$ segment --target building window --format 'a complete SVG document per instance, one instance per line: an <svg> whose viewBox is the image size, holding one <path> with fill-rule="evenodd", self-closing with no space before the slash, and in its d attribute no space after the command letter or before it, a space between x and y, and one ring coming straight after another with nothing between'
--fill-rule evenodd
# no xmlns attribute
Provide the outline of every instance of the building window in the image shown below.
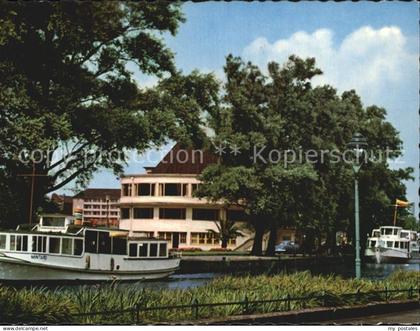
<svg viewBox="0 0 420 331"><path fill-rule="evenodd" d="M219 218L219 210L217 209L201 209L193 208L192 215L192 219L195 220L200 220L217 221Z"/></svg>
<svg viewBox="0 0 420 331"><path fill-rule="evenodd" d="M137 191L136 194L138 196L154 196L155 186L155 184L153 183L143 183L141 184L136 184Z"/></svg>
<svg viewBox="0 0 420 331"><path fill-rule="evenodd" d="M134 218L137 219L153 219L154 215L154 211L153 208L134 208Z"/></svg>
<svg viewBox="0 0 420 331"><path fill-rule="evenodd" d="M122 184L122 196L131 196L132 190L132 185L130 184Z"/></svg>
<svg viewBox="0 0 420 331"><path fill-rule="evenodd" d="M200 184L191 184L191 194L193 197L195 193L198 189Z"/></svg>
<svg viewBox="0 0 420 331"><path fill-rule="evenodd" d="M130 209L128 208L121 208L121 219L129 219L130 217Z"/></svg>
<svg viewBox="0 0 420 331"><path fill-rule="evenodd" d="M159 211L159 218L162 219L186 219L186 209L184 208L160 208Z"/></svg>
<svg viewBox="0 0 420 331"><path fill-rule="evenodd" d="M171 243L172 241L172 232L158 232L158 238L164 240L166 240Z"/></svg>
<svg viewBox="0 0 420 331"><path fill-rule="evenodd" d="M158 238L161 239L166 240L170 243L172 243L173 239L173 232L158 232ZM179 236L179 243L184 244L188 243L187 242L187 233L185 232L178 232Z"/></svg>
<svg viewBox="0 0 420 331"><path fill-rule="evenodd" d="M246 222L247 220L247 216L245 212L241 210L229 210L228 208L227 213L227 218L229 221L233 221L235 222L239 221Z"/></svg>
<svg viewBox="0 0 420 331"><path fill-rule="evenodd" d="M219 241L217 237L210 233L203 232L201 233L193 233L195 232L191 233L191 244L210 245L218 245L219 243Z"/></svg>
<svg viewBox="0 0 420 331"><path fill-rule="evenodd" d="M159 195L162 196L186 196L187 194L187 184L167 183L160 183L159 186Z"/></svg>

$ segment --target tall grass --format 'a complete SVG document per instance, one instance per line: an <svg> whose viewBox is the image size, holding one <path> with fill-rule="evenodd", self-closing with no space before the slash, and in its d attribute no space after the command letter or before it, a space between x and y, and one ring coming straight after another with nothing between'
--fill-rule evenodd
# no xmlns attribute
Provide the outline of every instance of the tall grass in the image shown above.
<svg viewBox="0 0 420 331"><path fill-rule="evenodd" d="M109 313L93 316L75 316L75 314L104 311L124 310L138 304L142 307L150 307L180 305L188 305L194 302L203 303L242 302L246 296L249 301L258 300L267 300L284 298L288 295L295 297L308 296L306 301L291 301L291 310L327 305L332 306L351 305L383 300L383 295L379 294L358 297L354 296L343 297L342 294L348 293L380 291L384 290L416 288L420 287L420 271L397 271L384 280L378 281L363 279L344 279L336 275L315 276L306 271L290 274L247 276L226 276L215 279L204 286L195 288L167 290L139 289L134 286L122 286L116 283L99 286L87 286L74 290L59 290L53 291L42 288L17 290L0 286L0 321L10 323L56 323L105 324L109 323L122 324L132 324L136 319L131 312L121 313ZM174 310L140 311L140 321L144 323L185 321L194 319L194 311L190 309L172 309ZM199 309L199 318L222 317L243 313L244 305L232 305L212 307L203 307ZM247 312L253 313L279 311L287 309L285 301L255 305L249 304ZM400 299L407 298L409 293L388 294L388 299ZM322 298L315 298L321 294L325 296Z"/></svg>

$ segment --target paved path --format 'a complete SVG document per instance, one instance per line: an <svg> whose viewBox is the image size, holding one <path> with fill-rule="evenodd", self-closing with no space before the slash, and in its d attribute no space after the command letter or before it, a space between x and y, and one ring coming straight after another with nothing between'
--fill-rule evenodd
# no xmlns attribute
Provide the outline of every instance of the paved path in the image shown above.
<svg viewBox="0 0 420 331"><path fill-rule="evenodd" d="M420 325L420 309L415 309L415 310L392 313L393 314L373 315L366 317L360 317L349 319L343 319L325 322L321 324L340 324L338 325L347 324L365 325L392 324L403 324Z"/></svg>

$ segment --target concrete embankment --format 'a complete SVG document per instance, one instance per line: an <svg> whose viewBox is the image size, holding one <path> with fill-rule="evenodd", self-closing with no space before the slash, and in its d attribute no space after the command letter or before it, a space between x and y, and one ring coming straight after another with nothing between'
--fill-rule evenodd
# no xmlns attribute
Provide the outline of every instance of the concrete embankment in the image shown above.
<svg viewBox="0 0 420 331"><path fill-rule="evenodd" d="M216 272L220 273L229 272L253 272L257 271L274 272L278 272L284 270L298 270L321 266L325 267L329 266L333 266L338 264L351 263L351 257L316 257L312 256L284 257L267 257L245 256L223 255L203 256L183 256L181 262L179 273L203 273Z"/></svg>
<svg viewBox="0 0 420 331"><path fill-rule="evenodd" d="M363 317L374 315L378 315L392 313L415 310L420 308L420 302L417 300L397 300L399 301L380 302L354 306L332 307L324 307L305 309L297 311L278 312L262 314L242 315L233 316L216 319L208 319L191 322L187 321L176 324L213 325L259 325L263 324L267 325L290 324L313 324L318 323L329 324L325 321L333 321L337 324L340 324L340 319L359 318L363 321ZM394 324L403 324L408 322L399 320L396 316Z"/></svg>

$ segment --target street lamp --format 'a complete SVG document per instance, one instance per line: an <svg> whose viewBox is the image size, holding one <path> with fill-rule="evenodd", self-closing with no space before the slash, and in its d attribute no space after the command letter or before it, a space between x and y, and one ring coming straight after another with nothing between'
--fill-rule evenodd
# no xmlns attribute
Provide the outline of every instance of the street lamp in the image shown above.
<svg viewBox="0 0 420 331"><path fill-rule="evenodd" d="M354 157L352 160L352 165L355 177L354 179L355 201L355 270L356 278L360 280L361 274L361 270L360 247L360 238L359 215L359 203L358 180L358 174L363 162L363 158L367 145L367 139L363 135L359 133L355 133L350 141L347 146L354 151Z"/></svg>

